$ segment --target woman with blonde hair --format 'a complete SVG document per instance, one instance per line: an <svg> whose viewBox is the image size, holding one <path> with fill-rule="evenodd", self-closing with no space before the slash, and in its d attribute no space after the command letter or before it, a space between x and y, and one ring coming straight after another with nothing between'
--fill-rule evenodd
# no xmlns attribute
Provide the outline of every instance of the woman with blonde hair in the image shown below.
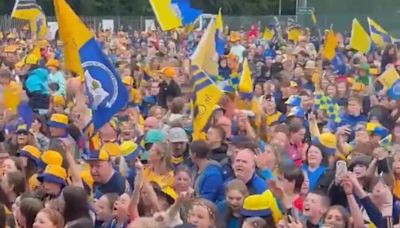
<svg viewBox="0 0 400 228"><path fill-rule="evenodd" d="M257 155L256 163L258 170L259 168L260 173L265 180L268 180L275 176L276 176L279 166L281 162L281 156L282 152L278 147L278 146L272 144L265 148L265 151L258 152Z"/></svg>
<svg viewBox="0 0 400 228"><path fill-rule="evenodd" d="M151 146L149 153L148 162L148 166L144 170L144 176L145 180L149 182L153 182L157 183L160 187L162 189L166 187L173 187L174 177L172 169L171 158L171 151L167 143L156 143Z"/></svg>

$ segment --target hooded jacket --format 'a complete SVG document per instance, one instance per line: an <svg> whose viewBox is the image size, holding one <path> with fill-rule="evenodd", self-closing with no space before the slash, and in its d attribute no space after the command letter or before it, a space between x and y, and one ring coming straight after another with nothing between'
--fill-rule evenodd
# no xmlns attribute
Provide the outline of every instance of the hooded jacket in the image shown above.
<svg viewBox="0 0 400 228"><path fill-rule="evenodd" d="M217 203L224 199L224 189L223 182L224 184L222 168L218 162L210 160L204 169L199 173L195 169L193 175L195 182L195 190L196 194L199 198L203 198L211 201Z"/></svg>
<svg viewBox="0 0 400 228"><path fill-rule="evenodd" d="M48 72L46 69L42 68L38 68L31 70L26 76L24 83L24 88L26 91L29 98L29 103L33 110L35 111L38 109L48 109L49 105L49 93L47 84Z"/></svg>

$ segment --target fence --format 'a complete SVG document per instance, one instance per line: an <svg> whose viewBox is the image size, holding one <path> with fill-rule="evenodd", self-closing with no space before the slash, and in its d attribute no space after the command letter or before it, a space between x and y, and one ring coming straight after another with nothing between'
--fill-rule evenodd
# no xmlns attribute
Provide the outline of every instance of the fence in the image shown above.
<svg viewBox="0 0 400 228"><path fill-rule="evenodd" d="M322 29L329 28L332 23L335 31L343 32L350 31L351 27L351 22L354 17L358 17L366 29L367 27L366 18L369 16L375 19L388 31L395 36L400 36L400 27L398 23L400 20L400 7L399 8L399 13L392 13L387 15L383 15L376 13L360 13L356 14L352 13L329 13L319 14L317 10L317 16L319 27ZM124 30L145 30L145 19L154 19L153 17L137 16L110 16L106 17L82 16L81 18L87 25L98 31L101 27L102 20L106 19L110 19L114 20L114 28L124 28ZM251 24L257 24L260 28L274 22L274 16L268 15L266 16L224 16L223 19L225 24L229 25L232 29L237 30L243 28L247 30ZM8 15L4 16L0 16L0 31L9 31L12 29L22 29L27 23L23 21L12 19ZM299 25L310 26L311 24L311 18L309 14L285 16L276 16L283 26L287 23L289 19L296 21ZM56 21L55 17L47 17L49 22ZM400 6L400 1L396 3Z"/></svg>
<svg viewBox="0 0 400 228"><path fill-rule="evenodd" d="M137 16L138 17L130 16L109 16L105 17L85 16L81 16L82 21L90 27L97 30L101 28L101 24L103 20L108 19L114 20L114 28L124 28L124 30L145 30L145 19L154 19L153 17ZM248 29L252 24L256 24L263 27L273 22L274 20L274 16L224 16L223 20L225 24L229 25L233 29L238 29L243 28ZM10 18L10 17L6 15L4 16L0 16L0 27L1 31L9 31L13 29L19 30L26 26L27 22ZM281 16L277 19L284 25L290 19L296 20L296 16ZM56 17L47 17L48 22L56 21Z"/></svg>

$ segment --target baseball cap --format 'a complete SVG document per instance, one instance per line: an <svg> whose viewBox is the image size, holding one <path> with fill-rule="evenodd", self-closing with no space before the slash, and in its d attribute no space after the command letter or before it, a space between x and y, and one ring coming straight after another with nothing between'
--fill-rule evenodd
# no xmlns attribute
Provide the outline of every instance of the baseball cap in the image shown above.
<svg viewBox="0 0 400 228"><path fill-rule="evenodd" d="M179 127L174 127L176 128L171 128L168 132L168 140L173 143L178 142L187 142L189 141L186 133L184 129Z"/></svg>
<svg viewBox="0 0 400 228"><path fill-rule="evenodd" d="M146 135L144 140L145 144L152 143L163 142L164 140L164 136L161 130L155 129L150 129L146 134Z"/></svg>

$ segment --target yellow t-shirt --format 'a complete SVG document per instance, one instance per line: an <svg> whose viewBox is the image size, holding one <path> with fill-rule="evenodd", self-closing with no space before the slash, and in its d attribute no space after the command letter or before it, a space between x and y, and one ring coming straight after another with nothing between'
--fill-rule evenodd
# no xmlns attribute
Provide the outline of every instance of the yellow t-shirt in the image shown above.
<svg viewBox="0 0 400 228"><path fill-rule="evenodd" d="M20 102L20 94L22 91L22 89L20 85L14 81L11 81L9 85L4 87L3 91L4 107L8 109L13 113L15 114L18 106Z"/></svg>
<svg viewBox="0 0 400 228"><path fill-rule="evenodd" d="M275 123L280 122L281 122L281 121L284 117L281 116L284 115L280 112L275 112L274 114L270 115L266 115L265 121L266 119L266 125L269 126L270 126Z"/></svg>
<svg viewBox="0 0 400 228"><path fill-rule="evenodd" d="M174 182L173 173L174 172L170 171L165 175L161 176L153 171L151 168L145 168L144 171L144 177L147 181L156 183L161 187L159 188L163 189L167 187L172 187Z"/></svg>
<svg viewBox="0 0 400 228"><path fill-rule="evenodd" d="M28 183L29 189L32 191L37 190L35 189L41 185L42 184L38 181L37 176L38 178L38 174L34 174L29 178Z"/></svg>

